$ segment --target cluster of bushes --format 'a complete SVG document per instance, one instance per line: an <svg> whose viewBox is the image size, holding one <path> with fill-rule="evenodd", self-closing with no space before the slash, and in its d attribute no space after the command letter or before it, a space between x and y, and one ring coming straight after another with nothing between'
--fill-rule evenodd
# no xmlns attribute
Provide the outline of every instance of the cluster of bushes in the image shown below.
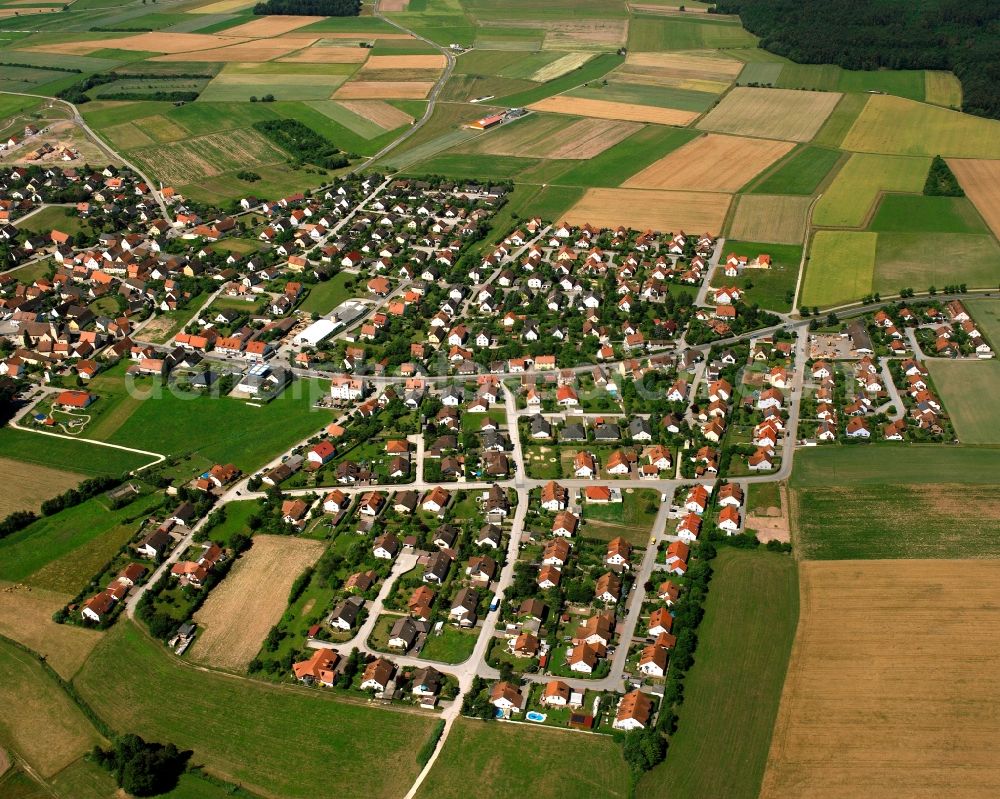
<svg viewBox="0 0 1000 799"><path fill-rule="evenodd" d="M924 196L964 197L965 195L958 181L946 162L939 154L933 158L923 191Z"/></svg>
<svg viewBox="0 0 1000 799"><path fill-rule="evenodd" d="M336 169L348 166L349 160L335 145L299 121L292 119L279 119L253 122L254 129L266 136L301 163L310 163L329 169Z"/></svg>
<svg viewBox="0 0 1000 799"><path fill-rule="evenodd" d="M121 76L108 74L94 74L57 93L56 97L74 104L79 105L89 102L92 99L86 94L89 90L99 86L119 80Z"/></svg>
<svg viewBox="0 0 1000 799"><path fill-rule="evenodd" d="M359 15L361 7L361 0L266 0L255 5L252 12L256 15L305 15L346 17Z"/></svg>
<svg viewBox="0 0 1000 799"><path fill-rule="evenodd" d="M136 734L126 734L115 739L111 748L106 750L96 745L91 755L94 762L113 774L120 789L133 796L152 796L169 792L175 788L192 752L180 752L173 743L163 744L145 741Z"/></svg>
<svg viewBox="0 0 1000 799"><path fill-rule="evenodd" d="M237 178L246 182L256 182L261 180L261 176L256 172L248 170L242 170L236 173Z"/></svg>

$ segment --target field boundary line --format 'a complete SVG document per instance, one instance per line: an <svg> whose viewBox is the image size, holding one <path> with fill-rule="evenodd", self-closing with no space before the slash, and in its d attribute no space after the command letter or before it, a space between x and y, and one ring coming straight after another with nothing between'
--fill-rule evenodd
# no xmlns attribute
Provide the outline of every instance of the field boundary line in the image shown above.
<svg viewBox="0 0 1000 799"><path fill-rule="evenodd" d="M812 216L814 208L823 195L821 193L814 198L806 210L805 226L805 230L803 242L803 250L800 262L794 297L790 314L797 313L799 299L802 287L812 232Z"/></svg>

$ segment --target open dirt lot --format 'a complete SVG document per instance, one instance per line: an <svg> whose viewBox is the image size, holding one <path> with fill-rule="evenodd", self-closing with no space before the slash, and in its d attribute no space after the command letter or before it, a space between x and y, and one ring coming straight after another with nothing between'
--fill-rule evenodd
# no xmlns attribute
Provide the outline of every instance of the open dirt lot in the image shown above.
<svg viewBox="0 0 1000 799"><path fill-rule="evenodd" d="M650 229L665 232L684 230L696 230L716 233L720 230L730 203L730 195L717 193L592 188L587 191L578 203L563 216L571 224L581 225L588 222L599 227L613 227L623 225L640 230Z"/></svg>
<svg viewBox="0 0 1000 799"><path fill-rule="evenodd" d="M192 650L194 659L217 667L236 670L243 670L257 653L266 634L279 619L285 608L290 587L303 570L314 563L325 547L322 542L279 536L254 536L253 546L234 566L231 572L211 594L193 618L204 628Z"/></svg>
<svg viewBox="0 0 1000 799"><path fill-rule="evenodd" d="M806 215L812 198L786 195L742 195L729 233L730 238L747 241L792 244L802 243L806 227Z"/></svg>
<svg viewBox="0 0 1000 799"><path fill-rule="evenodd" d="M83 55L106 48L132 51L165 53L170 54L207 50L246 41L246 39L193 33L148 32L124 37L60 43L39 46L28 49L54 53Z"/></svg>
<svg viewBox="0 0 1000 799"><path fill-rule="evenodd" d="M72 472L59 470L0 457L0 478L3 482L3 490L0 494L0 519L17 510L37 510L43 501L79 484L86 476Z"/></svg>
<svg viewBox="0 0 1000 799"><path fill-rule="evenodd" d="M838 103L842 95L835 92L812 92L795 90L737 87L731 92L698 124L699 128L718 132L740 134L802 142L811 140Z"/></svg>
<svg viewBox="0 0 1000 799"><path fill-rule="evenodd" d="M413 122L413 117L405 112L387 103L378 100L364 101L352 101L348 100L340 103L346 109L372 122L385 130L393 130L401 126Z"/></svg>
<svg viewBox="0 0 1000 799"><path fill-rule="evenodd" d="M800 563L800 620L761 794L762 799L817 797L825 799L910 799L935 796L988 797L1000 795L1000 761L995 757L1000 718L995 711L1000 695L1000 561L889 561Z"/></svg>
<svg viewBox="0 0 1000 799"><path fill-rule="evenodd" d="M53 613L65 605L70 597L56 592L0 581L0 634L15 640L44 655L52 667L67 680L73 676L102 637L102 633L73 626L56 624L52 619Z"/></svg>
<svg viewBox="0 0 1000 799"><path fill-rule="evenodd" d="M995 235L1000 237L1000 161L979 159L948 159L947 162L967 195Z"/></svg>
<svg viewBox="0 0 1000 799"><path fill-rule="evenodd" d="M288 56L277 59L284 63L314 63L318 64L333 63L363 63L368 56L369 51L363 48L341 47L310 47Z"/></svg>
<svg viewBox="0 0 1000 799"><path fill-rule="evenodd" d="M447 63L444 55L434 54L427 55L373 55L367 61L364 69L443 69Z"/></svg>
<svg viewBox="0 0 1000 799"><path fill-rule="evenodd" d="M434 83L423 81L366 81L356 80L343 84L333 95L333 99L425 99L433 87Z"/></svg>
<svg viewBox="0 0 1000 799"><path fill-rule="evenodd" d="M758 174L790 151L795 145L790 142L709 134L694 140L657 161L622 184L629 188L678 189L735 192Z"/></svg>
<svg viewBox="0 0 1000 799"><path fill-rule="evenodd" d="M266 16L226 30L222 35L239 37L264 38L280 35L319 21L326 18L319 16L290 16Z"/></svg>
<svg viewBox="0 0 1000 799"><path fill-rule="evenodd" d="M533 110L609 119L652 123L681 126L686 125L699 116L697 112L655 107L644 105L597 100L576 97L556 96L544 99L529 106Z"/></svg>

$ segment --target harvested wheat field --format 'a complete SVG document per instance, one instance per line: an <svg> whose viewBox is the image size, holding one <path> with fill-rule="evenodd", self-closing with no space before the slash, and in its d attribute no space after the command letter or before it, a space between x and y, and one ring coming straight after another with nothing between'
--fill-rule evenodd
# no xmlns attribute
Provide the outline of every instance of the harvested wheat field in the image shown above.
<svg viewBox="0 0 1000 799"><path fill-rule="evenodd" d="M943 796L990 797L1000 795L1000 760L995 756L1000 720L995 710L1000 697L1000 560L878 560L800 562L800 620L761 793L762 799L821 797L828 799L908 799Z"/></svg>
<svg viewBox="0 0 1000 799"><path fill-rule="evenodd" d="M784 89L768 89L745 87L736 87L713 109L699 122L698 127L704 130L802 142L811 140L838 103L842 95L835 92L818 92Z"/></svg>
<svg viewBox="0 0 1000 799"><path fill-rule="evenodd" d="M548 22L541 24L530 20L526 23L526 27L544 27L546 31L544 42L544 50L577 50L592 47L602 48L622 46L626 43L628 31L628 19L591 19L589 20Z"/></svg>
<svg viewBox="0 0 1000 799"><path fill-rule="evenodd" d="M379 10L382 12L399 12L406 11L410 0L382 0L379 6Z"/></svg>
<svg viewBox="0 0 1000 799"><path fill-rule="evenodd" d="M332 47L312 46L287 56L278 58L279 63L309 63L318 64L341 63L361 63L365 61L369 53L367 49L343 46L344 47Z"/></svg>
<svg viewBox="0 0 1000 799"><path fill-rule="evenodd" d="M528 79L543 83L562 76L578 68L594 57L594 53L568 53L534 72Z"/></svg>
<svg viewBox="0 0 1000 799"><path fill-rule="evenodd" d="M228 36L252 38L266 38L281 35L305 26L325 19L325 17L317 16L289 16L266 16L225 30L223 35Z"/></svg>
<svg viewBox="0 0 1000 799"><path fill-rule="evenodd" d="M805 235L807 211L813 199L809 196L769 195L741 195L728 236L732 238L745 241L785 244L802 244Z"/></svg>
<svg viewBox="0 0 1000 799"><path fill-rule="evenodd" d="M587 223L600 227L612 228L621 225L640 230L650 229L663 232L672 232L682 230L695 230L713 233L721 230L731 199L728 194L652 190L591 188L563 217L571 224L580 225Z"/></svg>
<svg viewBox="0 0 1000 799"><path fill-rule="evenodd" d="M76 487L86 476L74 472L58 470L42 466L0 457L0 473L3 477L3 491L0 495L0 518L4 518L12 512L20 510L38 510L42 501L67 489Z"/></svg>
<svg viewBox="0 0 1000 799"><path fill-rule="evenodd" d="M434 86L434 82L420 81L365 81L357 80L343 84L333 95L331 99L425 99Z"/></svg>
<svg viewBox="0 0 1000 799"><path fill-rule="evenodd" d="M224 14L250 8L256 4L254 0L216 0L216 2L210 2L204 5L187 10L186 13L199 14Z"/></svg>
<svg viewBox="0 0 1000 799"><path fill-rule="evenodd" d="M622 185L629 188L676 189L735 192L766 168L788 153L795 145L790 142L709 134L697 138L652 164L629 179Z"/></svg>
<svg viewBox="0 0 1000 799"><path fill-rule="evenodd" d="M567 125L565 117L556 115L548 116L537 115L515 124L503 126L500 130L478 138L469 150L494 155L521 156L555 159L588 159L595 156L641 129L642 124L626 121L583 118Z"/></svg>
<svg viewBox="0 0 1000 799"><path fill-rule="evenodd" d="M697 112L678 110L642 105L573 97L557 96L541 100L528 106L532 110L608 119L641 122L647 122L666 125L682 126L688 124L699 116Z"/></svg>
<svg viewBox="0 0 1000 799"><path fill-rule="evenodd" d="M254 537L251 549L242 555L225 579L212 592L201 608L194 614L194 619L203 629L192 651L195 660L225 669L243 670L259 651L263 640L270 629L280 618L285 608L290 588L295 579L318 559L324 548L323 542L280 536L259 535Z"/></svg>
<svg viewBox="0 0 1000 799"><path fill-rule="evenodd" d="M364 69L368 70L385 69L443 69L446 64L445 56L438 54L428 54L426 55L373 55L367 61Z"/></svg>
<svg viewBox="0 0 1000 799"><path fill-rule="evenodd" d="M398 108L380 100L363 101L353 101L347 100L339 103L344 108L372 122L385 130L393 130L403 125L409 124L414 121L414 117Z"/></svg>
<svg viewBox="0 0 1000 799"><path fill-rule="evenodd" d="M102 633L76 626L54 623L51 616L72 598L57 592L0 581L0 634L19 642L45 656L48 663L65 679L70 679L77 671L102 637Z"/></svg>
<svg viewBox="0 0 1000 799"><path fill-rule="evenodd" d="M1000 237L1000 161L979 159L947 159L947 163L955 175L963 189L991 230L996 236Z"/></svg>
<svg viewBox="0 0 1000 799"><path fill-rule="evenodd" d="M215 48L207 50L185 52L153 57L150 61L181 62L240 62L251 63L264 62L280 58L310 45L309 41L282 40L273 39L263 41L249 40L226 47Z"/></svg>
<svg viewBox="0 0 1000 799"><path fill-rule="evenodd" d="M738 75L744 66L742 62L731 59L697 55L686 53L669 53L645 52L643 53L629 53L624 66L635 72L641 72L656 76L665 76L684 79L697 79L729 83Z"/></svg>
<svg viewBox="0 0 1000 799"><path fill-rule="evenodd" d="M51 44L28 48L30 50L62 54L72 54L83 55L103 49L112 49L173 54L207 50L247 40L221 36L191 33L148 32L120 38L113 38Z"/></svg>

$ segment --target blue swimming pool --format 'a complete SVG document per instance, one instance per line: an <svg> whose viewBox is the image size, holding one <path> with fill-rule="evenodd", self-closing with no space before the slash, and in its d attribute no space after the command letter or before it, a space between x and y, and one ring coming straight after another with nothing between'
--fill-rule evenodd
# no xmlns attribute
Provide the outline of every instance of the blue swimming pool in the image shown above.
<svg viewBox="0 0 1000 799"><path fill-rule="evenodd" d="M526 720L534 722L544 722L546 718L546 715L535 711L529 711L526 715Z"/></svg>

